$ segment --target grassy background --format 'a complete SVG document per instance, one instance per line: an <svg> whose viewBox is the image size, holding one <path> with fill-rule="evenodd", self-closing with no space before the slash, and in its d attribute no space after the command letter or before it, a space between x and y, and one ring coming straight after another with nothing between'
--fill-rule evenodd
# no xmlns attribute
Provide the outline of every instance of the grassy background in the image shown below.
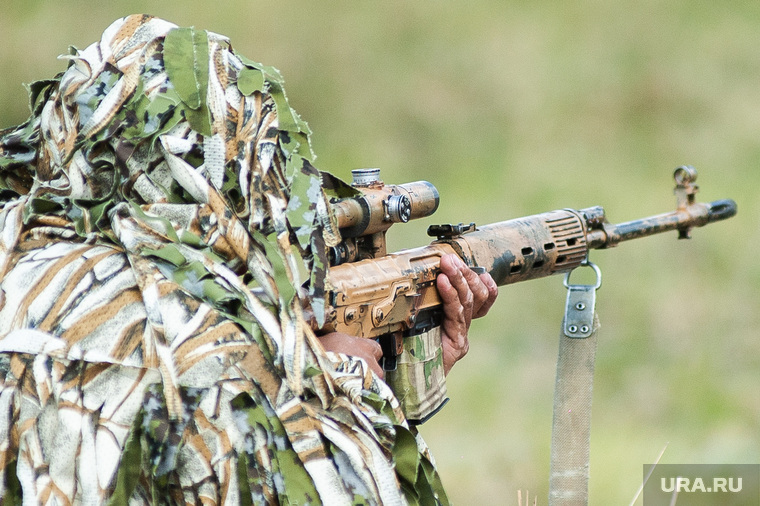
<svg viewBox="0 0 760 506"><path fill-rule="evenodd" d="M565 2L501 0L473 2L291 2L166 0L112 2L4 0L0 24L0 128L21 122L27 114L25 84L66 68L56 57L72 45L85 48L117 17L141 11L228 35L239 52L283 71L291 103L312 126L319 166L346 178L353 167L381 167L387 183L426 179L438 186L442 200L436 217L390 230L392 249L425 244L424 229L431 223L474 221L481 224L566 207L604 206L612 222L625 221L673 209L672 169L690 163L700 171L701 200L736 199L740 213L735 219L695 231L692 241L675 241L675 232L593 253L591 259L602 268L604 279L597 306L602 324L597 355L591 453L591 504L628 504L639 486L643 464L652 462L668 442L663 463L759 463L760 280L757 189L760 182L760 2L687 0L629 2L592 0ZM528 490L546 505L552 401L558 334L565 294L560 277L504 288L490 316L473 324L471 353L449 376L450 405L422 429L437 458L451 497L458 504L515 504L517 489Z"/></svg>

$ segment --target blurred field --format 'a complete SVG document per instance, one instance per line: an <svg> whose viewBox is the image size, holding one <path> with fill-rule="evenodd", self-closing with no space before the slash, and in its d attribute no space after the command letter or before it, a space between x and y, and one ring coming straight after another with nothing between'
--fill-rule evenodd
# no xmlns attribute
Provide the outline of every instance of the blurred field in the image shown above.
<svg viewBox="0 0 760 506"><path fill-rule="evenodd" d="M291 102L313 129L319 167L348 178L351 167L380 167L387 183L426 179L438 186L443 201L434 219L391 229L393 249L422 245L427 224L467 221L486 223L558 208L603 205L612 221L625 221L673 209L672 169L690 163L700 171L701 201L732 197L740 205L737 218L694 232L692 241L676 241L676 233L625 244L612 251L595 251L591 258L605 273L597 307L602 324L597 355L591 453L591 505L629 504L641 482L642 464L650 463L669 442L662 463L760 463L760 264L760 198L760 3L672 0L668 2L577 1L386 2L134 1L112 2L5 0L0 21L0 127L17 124L27 116L26 93L21 84L48 77L66 67L56 56L93 42L113 19L134 12L149 12L181 24L228 34L238 52L282 70ZM547 504L551 415L558 333L565 295L561 277L505 288L490 316L473 324L471 353L449 376L450 404L421 430L435 453L451 498L458 504L517 504L517 489L527 490Z"/></svg>

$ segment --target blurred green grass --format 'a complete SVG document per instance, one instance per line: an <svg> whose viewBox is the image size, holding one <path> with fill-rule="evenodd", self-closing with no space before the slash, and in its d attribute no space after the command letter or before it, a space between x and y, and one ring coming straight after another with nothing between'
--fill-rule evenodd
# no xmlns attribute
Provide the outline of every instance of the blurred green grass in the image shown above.
<svg viewBox="0 0 760 506"><path fill-rule="evenodd" d="M23 84L50 76L66 67L56 56L95 41L112 20L131 13L143 12L228 35L237 51L282 70L291 102L313 129L319 167L347 178L352 167L381 167L387 183L426 179L437 185L443 198L436 217L390 230L392 249L425 244L424 230L429 223L471 221L486 223L558 208L603 205L611 221L625 221L673 209L671 169L686 162L698 167L702 201L734 197L740 209L735 219L695 231L692 241L675 241L675 234L642 240L591 255L605 274L597 305L602 325L597 355L591 453L591 504L629 504L641 481L642 465L653 461L668 442L662 463L760 463L760 360L758 184L760 180L760 3L749 1L725 3L704 0L548 2L488 1L449 4L426 2L275 2L121 1L113 2L5 0L0 23L0 128L22 122L28 112ZM518 488L547 501L552 397L559 326L565 299L560 277L507 287L489 316L472 324L471 353L449 376L450 405L421 429L437 459L451 498L458 504L515 504Z"/></svg>

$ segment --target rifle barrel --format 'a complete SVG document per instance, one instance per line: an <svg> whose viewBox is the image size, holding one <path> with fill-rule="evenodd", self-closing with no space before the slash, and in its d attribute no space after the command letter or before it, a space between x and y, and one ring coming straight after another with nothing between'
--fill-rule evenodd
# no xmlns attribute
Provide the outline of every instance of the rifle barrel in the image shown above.
<svg viewBox="0 0 760 506"><path fill-rule="evenodd" d="M679 230L679 238L688 238L690 229L694 227L699 227L717 221L727 219L735 215L737 211L736 203L731 198L707 203L693 203L682 209L642 219L616 224L605 223L602 228L589 230L587 237L587 244L590 249L611 247L620 242L643 237L673 230Z"/></svg>

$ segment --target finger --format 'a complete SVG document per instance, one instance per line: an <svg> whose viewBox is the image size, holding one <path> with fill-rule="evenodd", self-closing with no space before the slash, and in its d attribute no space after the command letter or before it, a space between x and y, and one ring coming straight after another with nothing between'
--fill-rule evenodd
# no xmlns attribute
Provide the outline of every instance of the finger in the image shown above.
<svg viewBox="0 0 760 506"><path fill-rule="evenodd" d="M383 355L382 348L380 344L373 339L367 339L361 338L359 346L360 349L356 356L363 358L373 372L382 379L384 378L384 371L380 365L379 362Z"/></svg>
<svg viewBox="0 0 760 506"><path fill-rule="evenodd" d="M462 262L463 267L462 274L472 294L473 301L470 319L475 318L483 315L486 312L482 312L482 306L488 302L490 297L490 292L489 288L484 282L480 275L477 274ZM491 276L484 274L489 278Z"/></svg>
<svg viewBox="0 0 760 506"><path fill-rule="evenodd" d="M336 332L332 332L319 337L319 340L327 351L342 353L346 355L363 359L367 363L371 370L381 378L384 378L384 372L378 362L382 355L382 349L379 343L371 339L367 339Z"/></svg>
<svg viewBox="0 0 760 506"><path fill-rule="evenodd" d="M486 315L494 303L498 295L498 287L492 277L487 272L479 276L480 281L485 288L487 292L486 298L476 310L474 310L472 318L479 318Z"/></svg>
<svg viewBox="0 0 760 506"><path fill-rule="evenodd" d="M477 275L469 269L463 261L454 255L451 261L456 265L455 274L447 276L453 287L457 292L459 302L463 308L465 321L468 328L471 319L473 310L474 296L468 280L468 276L472 276L477 279Z"/></svg>
<svg viewBox="0 0 760 506"><path fill-rule="evenodd" d="M368 357L372 357L375 361L379 361L382 358L383 354L381 345L373 339L369 339L361 338L362 346L363 349L364 347L365 353Z"/></svg>
<svg viewBox="0 0 760 506"><path fill-rule="evenodd" d="M444 274L439 274L437 281L437 287L443 303L444 318L441 325L443 339L447 341L448 347L459 350L467 347L467 331L468 323L466 317L464 308L459 299L459 292L452 285L448 276Z"/></svg>
<svg viewBox="0 0 760 506"><path fill-rule="evenodd" d="M463 308L459 298L459 292L452 284L449 276L445 274L440 273L436 281L436 285L443 304L444 317L444 322L449 321L453 321L465 324L465 317Z"/></svg>
<svg viewBox="0 0 760 506"><path fill-rule="evenodd" d="M458 256L454 254L446 254L441 257L440 262L440 267L442 273L448 276L454 276L459 269L459 265L457 261L460 260Z"/></svg>
<svg viewBox="0 0 760 506"><path fill-rule="evenodd" d="M478 275L471 269L456 255L447 255L441 258L442 272L449 274L449 278L453 280L460 296L460 300L465 307L466 318L468 322L472 319L484 316L493 304L498 293L498 288L490 275L486 274ZM460 274L468 286L466 287L462 284L455 284ZM470 311L469 298L470 294L466 292L468 287L472 297L472 307Z"/></svg>
<svg viewBox="0 0 760 506"><path fill-rule="evenodd" d="M381 379L384 379L384 371L382 367L380 365L378 361L380 359L374 360L366 360L365 358L365 361L369 366L372 371Z"/></svg>

